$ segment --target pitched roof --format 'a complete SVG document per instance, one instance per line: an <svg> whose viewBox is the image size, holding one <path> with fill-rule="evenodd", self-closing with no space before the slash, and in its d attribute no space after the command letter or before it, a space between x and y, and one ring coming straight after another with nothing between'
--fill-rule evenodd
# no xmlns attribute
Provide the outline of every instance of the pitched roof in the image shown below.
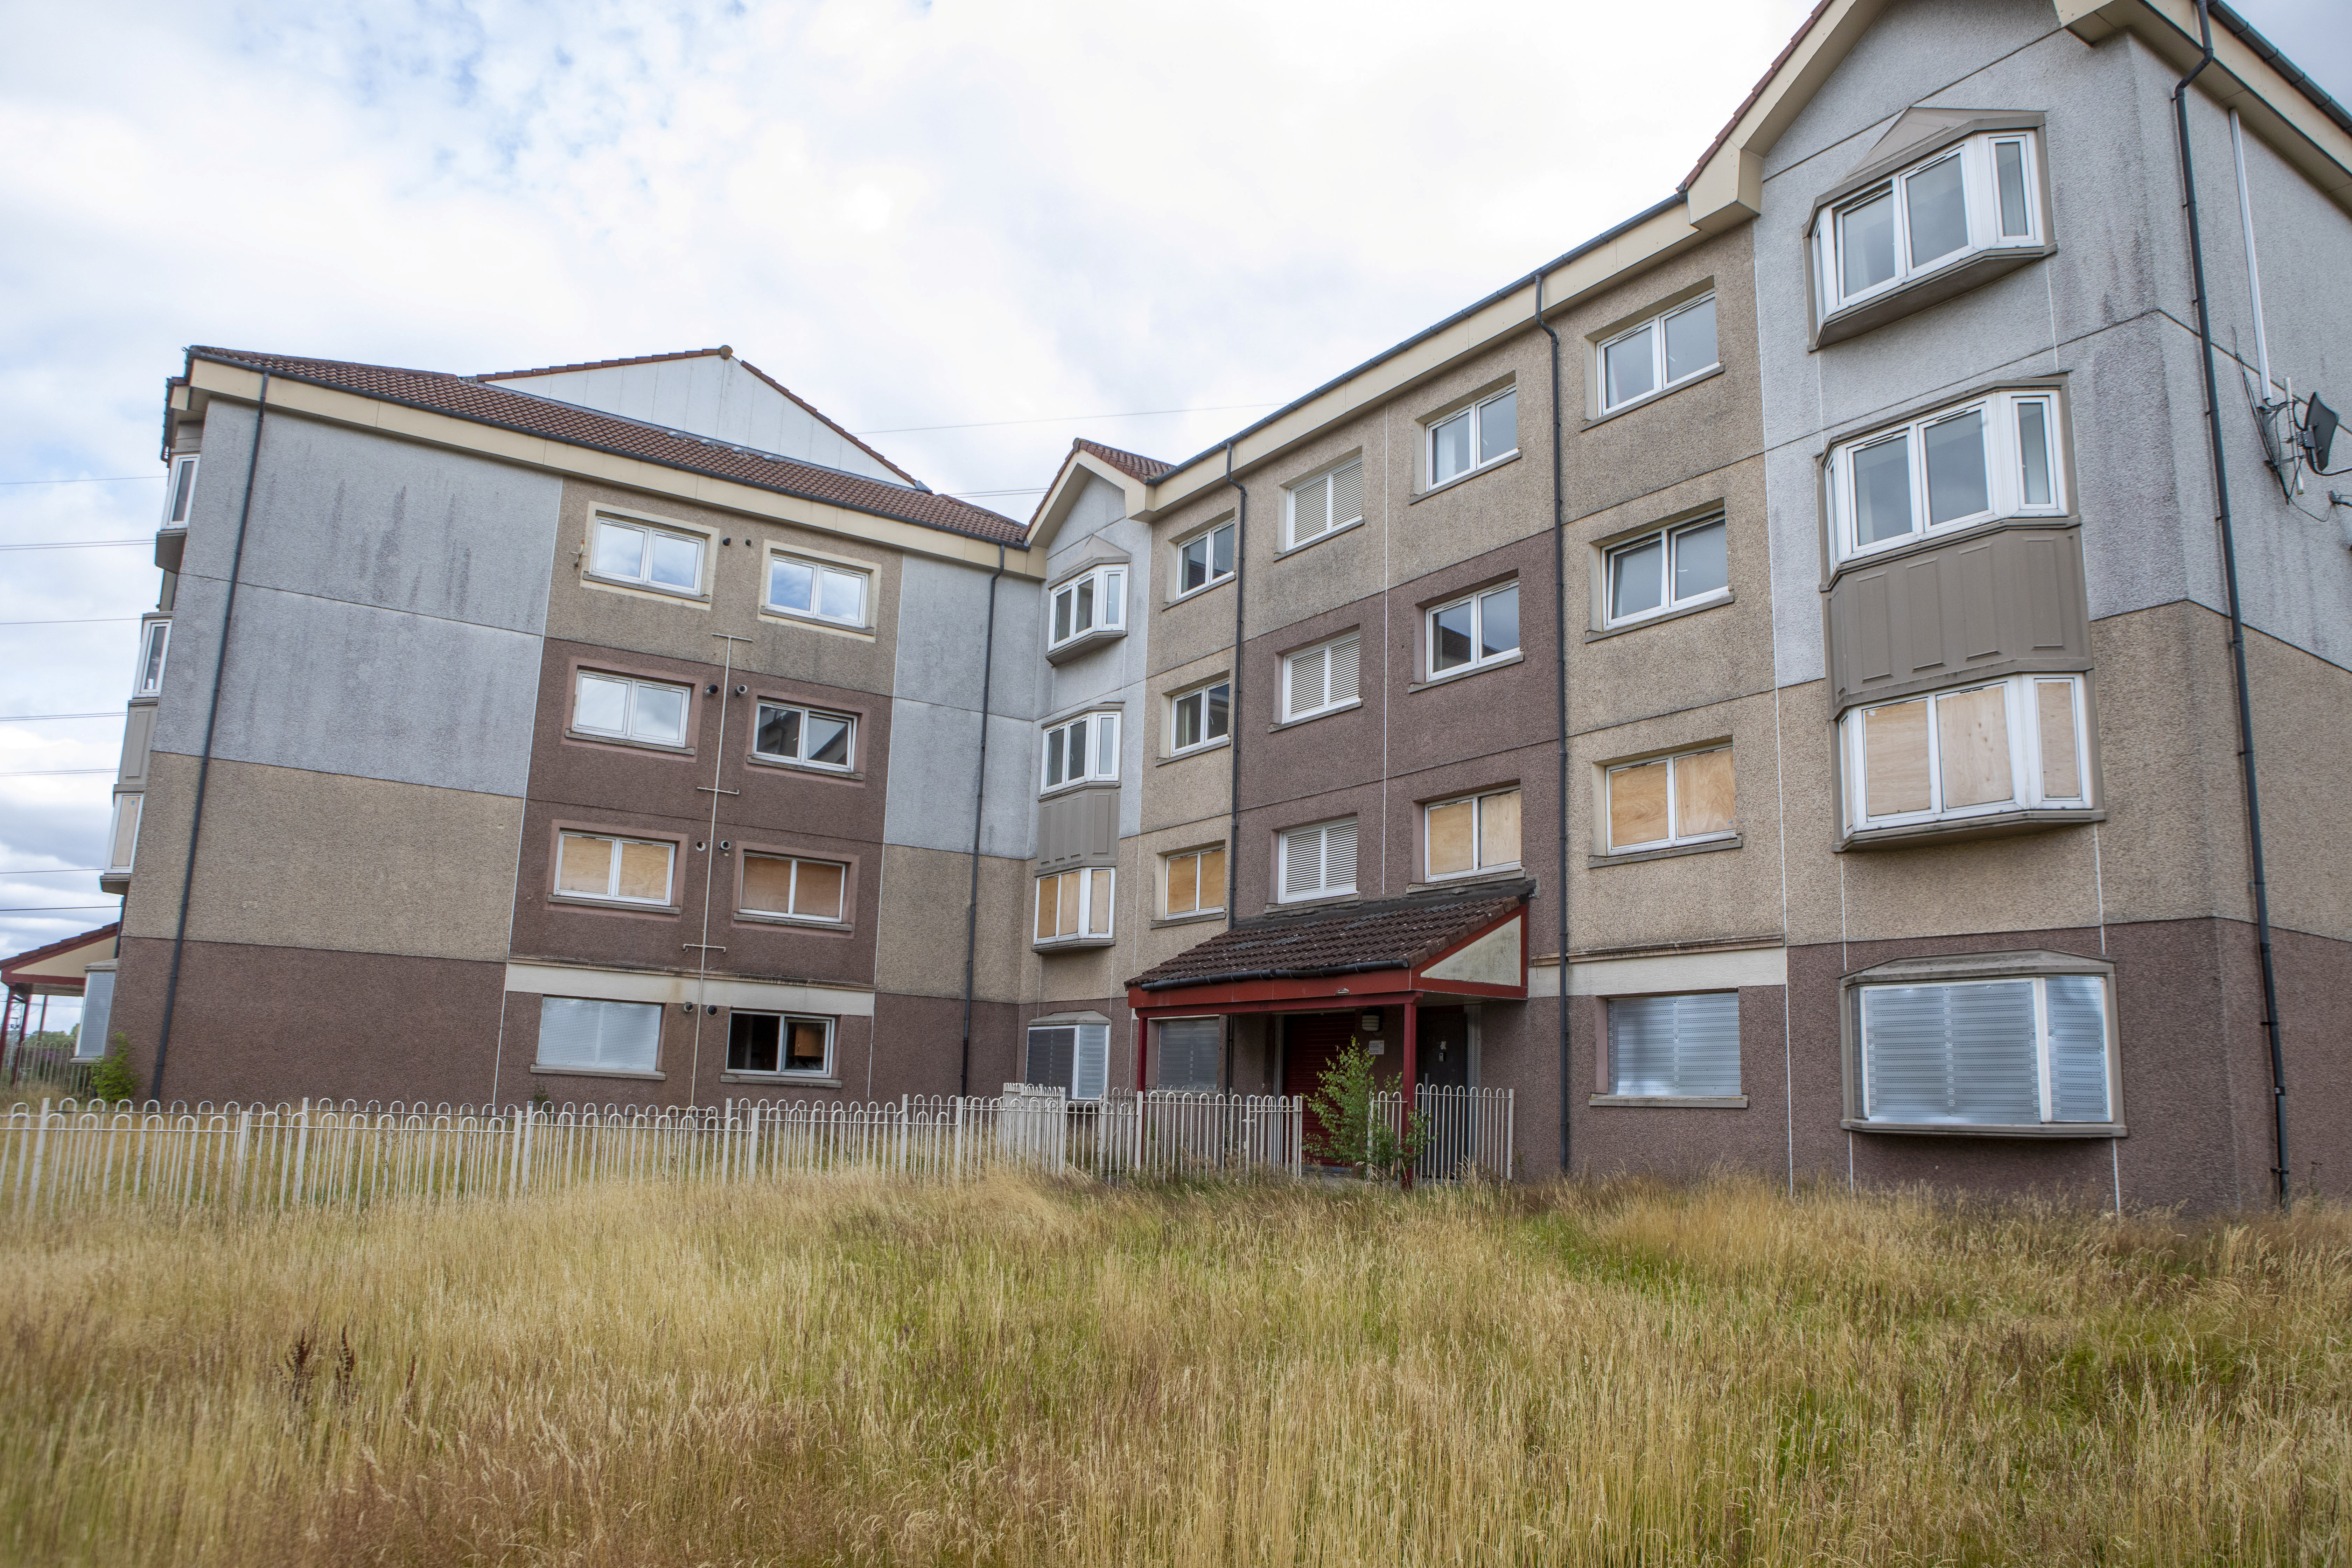
<svg viewBox="0 0 2352 1568"><path fill-rule="evenodd" d="M187 355L268 372L274 375L733 481L759 489L1003 544L1022 545L1025 532L1022 523L950 496L905 489L868 478L744 448L445 373L197 345Z"/></svg>
<svg viewBox="0 0 2352 1568"><path fill-rule="evenodd" d="M1277 914L1240 921L1230 929L1168 960L1127 983L1129 986L1150 991L1204 984L1319 976L1381 969L1409 968L1429 962L1525 902L1534 889L1532 881L1519 880L1441 893L1427 893L1300 914Z"/></svg>
<svg viewBox="0 0 2352 1568"><path fill-rule="evenodd" d="M1167 472L1173 465L1165 461L1146 457L1083 438L1076 438L1073 446L1107 462L1130 477L1148 482Z"/></svg>
<svg viewBox="0 0 2352 1568"><path fill-rule="evenodd" d="M16 983L21 971L68 952L76 948L114 939L120 934L120 921L73 935L0 960L0 973L8 976L10 984Z"/></svg>
<svg viewBox="0 0 2352 1568"><path fill-rule="evenodd" d="M479 374L470 378L480 382L502 382L539 376L714 357L735 361L742 369L910 484L921 484L915 477L749 361L737 356L730 344L718 347Z"/></svg>

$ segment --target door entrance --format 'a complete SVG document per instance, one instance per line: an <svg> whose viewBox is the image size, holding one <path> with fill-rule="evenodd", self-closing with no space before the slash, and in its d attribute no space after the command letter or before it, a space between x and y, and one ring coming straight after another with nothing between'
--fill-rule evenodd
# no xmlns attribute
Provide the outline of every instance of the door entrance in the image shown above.
<svg viewBox="0 0 2352 1568"><path fill-rule="evenodd" d="M1465 1007L1423 1007L1419 1014L1416 1039L1416 1081L1419 1086L1436 1088L1468 1088L1470 1083L1469 1016Z"/></svg>
<svg viewBox="0 0 2352 1568"><path fill-rule="evenodd" d="M1359 1013L1307 1014L1283 1014L1282 1094L1307 1099L1304 1131L1310 1152L1328 1134L1315 1109L1314 1097L1320 1092L1320 1078L1358 1033Z"/></svg>

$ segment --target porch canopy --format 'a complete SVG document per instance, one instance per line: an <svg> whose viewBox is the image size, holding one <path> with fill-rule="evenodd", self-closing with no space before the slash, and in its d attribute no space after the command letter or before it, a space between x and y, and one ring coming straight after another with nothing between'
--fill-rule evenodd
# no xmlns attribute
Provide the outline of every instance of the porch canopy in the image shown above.
<svg viewBox="0 0 2352 1568"><path fill-rule="evenodd" d="M1408 1098L1416 1083L1418 1009L1431 996L1524 1000L1527 994L1527 905L1535 885L1524 879L1420 892L1407 897L1249 918L1128 982L1129 1007L1139 1020L1208 1015L1339 1010L1394 1006L1403 1009L1402 1079ZM1138 1082L1144 1082L1144 1029L1138 1029Z"/></svg>
<svg viewBox="0 0 2352 1568"><path fill-rule="evenodd" d="M110 963L117 957L119 921L0 960L0 985L5 986L5 1011L0 1013L0 1043L5 1044L10 1063L33 1026L35 999L51 996L85 996L90 964L108 963L106 985L111 985Z"/></svg>

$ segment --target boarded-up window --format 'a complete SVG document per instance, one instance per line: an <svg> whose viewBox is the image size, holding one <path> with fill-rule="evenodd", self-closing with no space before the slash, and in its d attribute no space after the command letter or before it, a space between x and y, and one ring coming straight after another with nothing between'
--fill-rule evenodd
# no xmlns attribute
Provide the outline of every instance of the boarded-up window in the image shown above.
<svg viewBox="0 0 2352 1568"><path fill-rule="evenodd" d="M1285 720L1295 719L1357 700L1360 694L1360 637L1353 634L1328 644L1288 656L1283 662Z"/></svg>
<svg viewBox="0 0 2352 1568"><path fill-rule="evenodd" d="M2021 677L1855 710L1843 720L1847 766L1855 774L1853 791L1861 826L2047 805L2080 806L2089 804L2080 717L2084 677Z"/></svg>
<svg viewBox="0 0 2352 1568"><path fill-rule="evenodd" d="M143 794L124 794L115 796L109 867L111 870L128 870L133 868L138 830L143 800Z"/></svg>
<svg viewBox="0 0 2352 1568"><path fill-rule="evenodd" d="M1279 899L1286 902L1355 891L1358 847L1358 824L1351 819L1302 827L1285 832L1278 839Z"/></svg>
<svg viewBox="0 0 2352 1568"><path fill-rule="evenodd" d="M671 876L676 847L672 844L567 832L561 835L556 886L560 892L585 897L664 905L670 901Z"/></svg>
<svg viewBox="0 0 2352 1568"><path fill-rule="evenodd" d="M1289 521L1288 544L1300 545L1362 518L1362 466L1360 458L1291 488L1287 492Z"/></svg>
<svg viewBox="0 0 2352 1568"><path fill-rule="evenodd" d="M1864 717L1866 816L1875 817L1930 809L1931 791L1928 764L1928 702L1920 700L1888 705L1868 710Z"/></svg>
<svg viewBox="0 0 2352 1568"><path fill-rule="evenodd" d="M1037 879L1034 941L1037 943L1108 939L1112 934L1115 872L1109 868L1087 868Z"/></svg>
<svg viewBox="0 0 2352 1568"><path fill-rule="evenodd" d="M2072 800L2083 798L2081 761L2076 731L2075 683L2071 680L2036 680L2034 685L2041 758L2041 785L2045 800Z"/></svg>
<svg viewBox="0 0 2352 1568"><path fill-rule="evenodd" d="M1990 686L1939 697L1936 702L1943 802L1948 809L2010 800L2015 795L2005 686Z"/></svg>
<svg viewBox="0 0 2352 1568"><path fill-rule="evenodd" d="M1733 834L1735 820L1735 786L1731 747L1716 748L1612 769L1607 773L1609 847L1612 853L1725 838Z"/></svg>
<svg viewBox="0 0 2352 1568"><path fill-rule="evenodd" d="M1214 1091L1221 1087L1225 1021L1221 1017L1168 1019L1158 1023L1159 1058L1155 1087L1164 1090Z"/></svg>
<svg viewBox="0 0 2352 1568"><path fill-rule="evenodd" d="M1221 847L1177 853L1166 858L1166 914L1174 916L1222 910L1224 902L1226 870L1224 848Z"/></svg>
<svg viewBox="0 0 2352 1568"><path fill-rule="evenodd" d="M1738 1096L1740 1092L1738 992L1612 998L1607 1005L1612 1093L1622 1096L1685 1098Z"/></svg>
<svg viewBox="0 0 2352 1568"><path fill-rule="evenodd" d="M1865 1113L1873 1121L1916 1123L2010 1126L2057 1121L2105 1121L2111 1117L2105 982L2098 975L2076 974L1931 984L1868 986L1859 996Z"/></svg>
<svg viewBox="0 0 2352 1568"><path fill-rule="evenodd" d="M784 916L808 920L837 921L845 918L845 864L790 857L746 854L743 865L742 909L745 912Z"/></svg>
<svg viewBox="0 0 2352 1568"><path fill-rule="evenodd" d="M1517 864L1520 858L1520 791L1510 790L1433 804L1426 809L1426 875L1435 879Z"/></svg>

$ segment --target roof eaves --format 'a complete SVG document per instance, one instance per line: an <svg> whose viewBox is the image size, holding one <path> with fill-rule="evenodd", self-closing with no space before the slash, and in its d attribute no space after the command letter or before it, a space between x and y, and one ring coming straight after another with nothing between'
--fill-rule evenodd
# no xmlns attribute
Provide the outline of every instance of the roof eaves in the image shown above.
<svg viewBox="0 0 2352 1568"><path fill-rule="evenodd" d="M2222 0L2211 0L2210 14L2341 130L2352 134L2352 113L2301 70L2273 44Z"/></svg>
<svg viewBox="0 0 2352 1568"><path fill-rule="evenodd" d="M118 921L61 939L41 946L11 955L0 961L0 969L14 970L29 963L38 963L105 938L119 936L121 922Z"/></svg>

